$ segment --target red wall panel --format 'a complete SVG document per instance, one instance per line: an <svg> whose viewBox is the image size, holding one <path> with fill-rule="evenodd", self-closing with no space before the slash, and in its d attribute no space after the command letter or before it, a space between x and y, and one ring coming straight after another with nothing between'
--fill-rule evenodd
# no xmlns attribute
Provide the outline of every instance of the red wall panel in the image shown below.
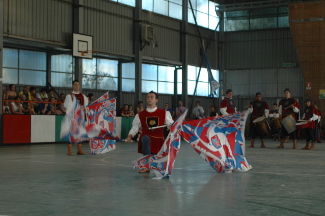
<svg viewBox="0 0 325 216"><path fill-rule="evenodd" d="M3 142L4 144L13 143L30 143L31 141L31 115L3 115Z"/></svg>

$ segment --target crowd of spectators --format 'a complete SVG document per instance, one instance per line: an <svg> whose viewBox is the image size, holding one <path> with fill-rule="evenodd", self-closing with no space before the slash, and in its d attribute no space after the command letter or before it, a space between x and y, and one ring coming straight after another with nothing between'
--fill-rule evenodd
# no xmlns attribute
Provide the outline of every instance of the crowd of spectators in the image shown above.
<svg viewBox="0 0 325 216"><path fill-rule="evenodd" d="M41 115L65 115L65 108L63 105L65 98L65 94L61 93L59 97L55 97L55 93L54 89L49 89L43 88L37 93L35 87L30 87L29 85L25 85L22 91L17 93L14 84L10 84L7 91L6 87L2 85L2 93L3 101L2 105L3 109L3 114L29 114L36 115L34 114Z"/></svg>

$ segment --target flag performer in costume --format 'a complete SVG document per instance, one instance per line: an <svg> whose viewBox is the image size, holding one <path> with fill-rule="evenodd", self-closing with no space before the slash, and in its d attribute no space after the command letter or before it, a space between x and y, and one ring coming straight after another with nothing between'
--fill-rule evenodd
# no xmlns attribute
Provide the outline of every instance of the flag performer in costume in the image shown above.
<svg viewBox="0 0 325 216"><path fill-rule="evenodd" d="M73 92L68 95L67 94L64 104L65 109L66 107L66 113L72 113L72 110L77 108L76 103L74 102L78 101L81 106L81 107L85 112L85 108L88 104L88 99L85 95L80 92L80 84L78 80L74 80L72 83ZM78 148L77 155L85 155L85 154L82 150L82 144L80 143L77 144ZM67 155L73 155L72 150L72 145L70 142L68 145L68 151Z"/></svg>
<svg viewBox="0 0 325 216"><path fill-rule="evenodd" d="M269 106L266 101L262 101L262 97L260 92L257 92L256 95L256 100L251 102L250 103L249 107L248 112L251 113L250 124L249 126L252 134L251 145L248 147L254 147L254 142L256 137L259 135L261 140L261 147L264 148L266 147L264 143L264 135L266 134L259 134L258 129L257 131L256 125L253 124L254 120L260 117L264 116L265 118L265 124L266 122L266 118L268 117L269 111ZM264 125L259 125L257 126L261 127Z"/></svg>
<svg viewBox="0 0 325 216"><path fill-rule="evenodd" d="M197 120L183 122L183 129L181 133L182 137L188 142L189 142L197 153L205 159L213 169L220 173L230 173L233 171L240 171L242 172L250 170L252 167L245 158L245 145L244 130L247 114L246 113L237 113L230 115L213 117Z"/></svg>
<svg viewBox="0 0 325 216"><path fill-rule="evenodd" d="M226 115L233 114L235 113L237 109L235 104L232 98L233 94L232 90L230 89L229 88L226 92L226 96L221 102L220 107L220 111L222 115Z"/></svg>
<svg viewBox="0 0 325 216"><path fill-rule="evenodd" d="M296 113L299 113L300 107L296 99L290 97L291 95L289 87L284 90L285 98L279 101L279 111L280 117L282 120L287 117L291 115L293 118L293 119L297 120L296 115ZM285 137L288 136L292 135L293 137L293 149L296 149L297 145L297 135L296 130L294 131L289 134L283 125L284 124L283 121L281 121L282 127L280 139L280 145L276 148L284 148Z"/></svg>
<svg viewBox="0 0 325 216"><path fill-rule="evenodd" d="M308 127L304 128L305 132L306 140L306 146L301 149L308 150L313 150L314 148L315 143L317 140L315 136L316 133L315 132L318 121L318 114L317 110L314 105L314 104L311 99L308 99L306 103L307 105L307 106L304 111L304 113L302 119L307 121L309 123L304 123L308 125ZM311 142L311 147L309 147L309 142Z"/></svg>
<svg viewBox="0 0 325 216"><path fill-rule="evenodd" d="M172 125L169 133L165 140L164 144L160 150L157 155L148 155L144 156L133 162L134 168L140 170L144 169L148 169L153 170L155 175L154 179L158 179L169 178L172 172L177 155L180 149L181 141L180 133L182 129L182 124L187 114L187 110L186 109Z"/></svg>
<svg viewBox="0 0 325 216"><path fill-rule="evenodd" d="M169 126L174 122L169 112L159 108L158 109L156 105L158 101L158 96L156 92L150 91L147 96L147 108L136 115L133 121L131 130L129 132L128 136L125 140L125 142L131 142L133 137L137 134L140 128L142 128L142 133L139 139L138 146L138 153L145 155L157 154L160 150L163 145L164 141L164 128L160 127L152 130L149 128L165 125ZM138 170L141 173L150 172L150 169L147 168Z"/></svg>

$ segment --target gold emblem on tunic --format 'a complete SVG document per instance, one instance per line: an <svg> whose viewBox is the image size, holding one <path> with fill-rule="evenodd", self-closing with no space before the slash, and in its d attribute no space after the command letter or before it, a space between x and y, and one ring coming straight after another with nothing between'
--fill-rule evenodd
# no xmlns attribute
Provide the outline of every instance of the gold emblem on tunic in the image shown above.
<svg viewBox="0 0 325 216"><path fill-rule="evenodd" d="M156 125L157 124L155 120L150 120L149 123L150 126Z"/></svg>

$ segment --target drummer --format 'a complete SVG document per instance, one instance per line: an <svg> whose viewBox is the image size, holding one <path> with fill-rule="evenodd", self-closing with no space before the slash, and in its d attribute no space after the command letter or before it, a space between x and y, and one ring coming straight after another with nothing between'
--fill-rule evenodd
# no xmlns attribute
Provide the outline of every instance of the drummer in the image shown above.
<svg viewBox="0 0 325 216"><path fill-rule="evenodd" d="M259 133L257 129L253 123L254 120L258 118L263 116L266 118L268 117L269 113L269 106L266 101L262 101L262 97L260 92L257 92L256 95L256 100L251 102L250 103L249 107L248 112L252 114L251 116L250 123L250 129L252 134L251 145L248 147L254 147L254 143L256 136L257 138L258 134L261 140L261 147L264 148L266 147L264 143L264 135L266 134L259 134Z"/></svg>
<svg viewBox="0 0 325 216"><path fill-rule="evenodd" d="M290 97L291 93L289 88L286 88L284 91L285 98L281 99L279 103L279 110L280 118L283 119L288 116L291 115L292 115L293 118L297 120L296 117L296 113L299 113L300 107L296 99ZM286 135L287 136L292 136L293 138L293 149L296 149L297 147L297 136L296 131L294 131L289 134L283 126L282 124L282 128L280 138L280 145L276 148L284 148L284 143Z"/></svg>
<svg viewBox="0 0 325 216"><path fill-rule="evenodd" d="M303 120L307 120L309 124L307 128L305 128L306 142L306 146L301 149L308 150L313 150L314 148L315 143L317 140L315 136L315 132L316 126L318 119L318 112L312 100L311 99L307 99L307 106L304 111L304 113L302 118ZM309 143L311 140L311 147L309 147Z"/></svg>
<svg viewBox="0 0 325 216"><path fill-rule="evenodd" d="M273 104L273 108L274 109L270 110L269 114L270 122L273 122L271 121L277 118L279 118L279 113L278 108L276 103ZM271 132L273 137L273 141L277 141L276 140L277 137L279 142L280 140L280 132L281 128L272 127L272 123L271 126Z"/></svg>
<svg viewBox="0 0 325 216"><path fill-rule="evenodd" d="M233 114L237 112L236 110L237 110L236 106L232 98L233 94L232 90L230 89L229 88L226 92L226 96L221 102L220 107L220 111L222 115L226 116L230 114Z"/></svg>
<svg viewBox="0 0 325 216"><path fill-rule="evenodd" d="M317 143L321 143L321 119L322 115L321 112L315 102L315 107L317 111L318 119L316 123L316 137Z"/></svg>

